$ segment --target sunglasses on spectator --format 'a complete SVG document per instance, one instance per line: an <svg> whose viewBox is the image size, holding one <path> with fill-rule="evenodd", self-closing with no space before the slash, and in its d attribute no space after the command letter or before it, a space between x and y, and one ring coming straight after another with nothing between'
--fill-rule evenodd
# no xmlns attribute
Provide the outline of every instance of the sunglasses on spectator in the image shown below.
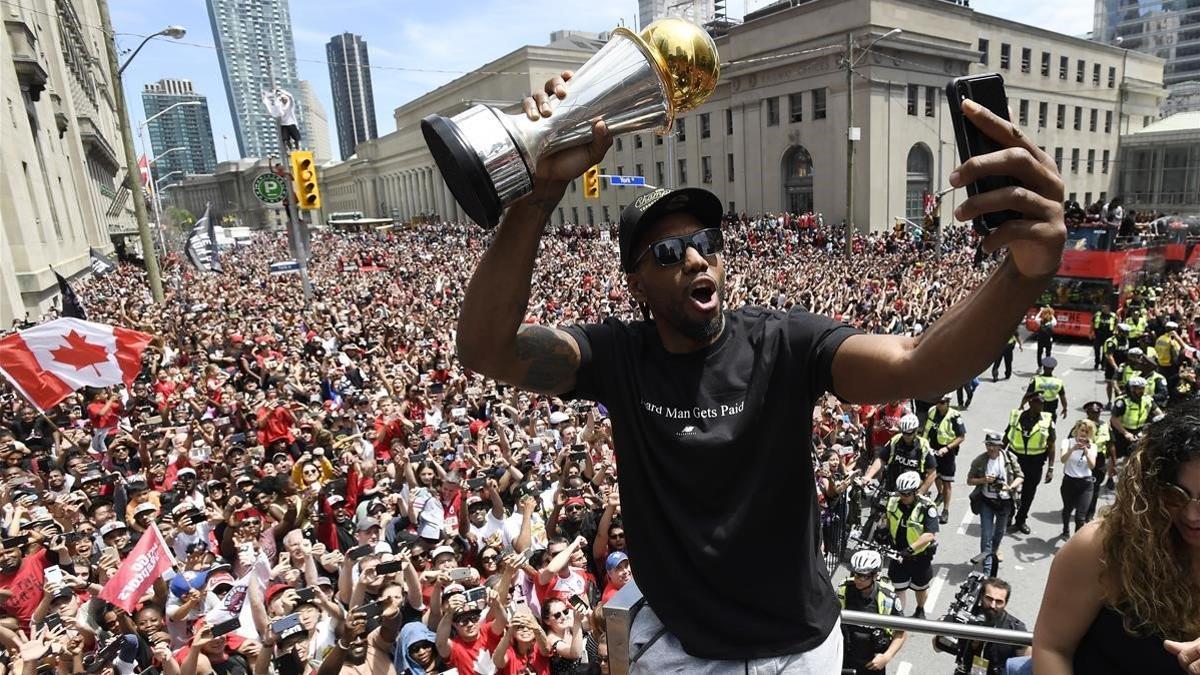
<svg viewBox="0 0 1200 675"><path fill-rule="evenodd" d="M573 505L566 507L567 512L568 511L580 511L584 510L585 507L581 505Z"/></svg>
<svg viewBox="0 0 1200 675"><path fill-rule="evenodd" d="M695 248L703 257L723 252L724 246L723 236L719 228L707 228L688 235L665 238L651 243L634 262L631 268L635 270L647 253L652 254L657 265L661 267L667 267L683 262L688 247Z"/></svg>
<svg viewBox="0 0 1200 675"><path fill-rule="evenodd" d="M466 625L476 623L479 621L481 616L479 612L471 612L454 617L454 623Z"/></svg>
<svg viewBox="0 0 1200 675"><path fill-rule="evenodd" d="M1172 513L1180 511L1184 509L1192 503L1200 504L1200 497L1192 497L1190 493L1182 487L1173 483L1166 483L1162 497L1163 503L1167 510Z"/></svg>
<svg viewBox="0 0 1200 675"><path fill-rule="evenodd" d="M559 619L564 618L570 616L571 612L571 608L567 608L560 611L552 613L549 616L553 619Z"/></svg>
<svg viewBox="0 0 1200 675"><path fill-rule="evenodd" d="M481 557L481 562L493 562L498 560L498 556L494 555L486 555Z"/></svg>

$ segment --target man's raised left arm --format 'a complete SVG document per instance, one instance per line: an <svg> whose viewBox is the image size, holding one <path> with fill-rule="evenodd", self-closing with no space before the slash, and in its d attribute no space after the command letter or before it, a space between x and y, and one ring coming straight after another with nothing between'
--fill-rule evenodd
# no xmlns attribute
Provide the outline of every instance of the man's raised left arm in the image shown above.
<svg viewBox="0 0 1200 675"><path fill-rule="evenodd" d="M963 101L963 113L978 127L1005 149L972 158L958 167L950 176L950 183L958 188L985 176L1012 176L1024 187L1008 187L979 194L961 203L955 210L956 219L967 222L977 215L1009 209L1025 215L1023 219L1009 221L983 239L983 248L988 253L1007 246L1010 254L975 292L949 309L932 327L919 337L861 334L849 337L840 345L832 364L834 390L839 396L853 402L875 402L911 398L933 400L983 371L1003 349L1019 321L1058 270L1066 237L1063 209L1063 184L1053 160L1012 123L1003 120L971 101Z"/></svg>

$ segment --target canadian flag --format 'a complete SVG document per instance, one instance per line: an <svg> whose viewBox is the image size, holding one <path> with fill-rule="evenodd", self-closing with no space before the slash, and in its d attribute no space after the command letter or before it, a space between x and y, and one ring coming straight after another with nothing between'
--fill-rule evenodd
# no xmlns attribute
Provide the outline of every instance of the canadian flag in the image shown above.
<svg viewBox="0 0 1200 675"><path fill-rule="evenodd" d="M144 333L72 318L61 318L0 338L0 371L26 398L42 411L52 407L81 387L105 387L123 383L129 387L141 369L141 355L153 336Z"/></svg>

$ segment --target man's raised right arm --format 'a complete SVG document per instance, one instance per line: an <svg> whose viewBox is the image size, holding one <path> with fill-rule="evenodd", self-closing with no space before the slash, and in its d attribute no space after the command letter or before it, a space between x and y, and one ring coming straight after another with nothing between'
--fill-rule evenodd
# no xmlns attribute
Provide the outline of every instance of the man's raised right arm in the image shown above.
<svg viewBox="0 0 1200 675"><path fill-rule="evenodd" d="M589 144L566 149L539 160L532 193L514 203L504 215L491 244L474 272L461 308L457 332L458 356L464 367L526 390L547 394L559 394L573 389L581 358L578 344L569 334L550 326L523 324L529 301L533 268L542 232L564 194L567 184L603 158L613 141L602 121L593 125L593 139ZM525 112L533 120L551 113L545 104L548 96L566 97L564 82L570 79L570 72L564 72L562 77L548 81L544 90L525 100Z"/></svg>

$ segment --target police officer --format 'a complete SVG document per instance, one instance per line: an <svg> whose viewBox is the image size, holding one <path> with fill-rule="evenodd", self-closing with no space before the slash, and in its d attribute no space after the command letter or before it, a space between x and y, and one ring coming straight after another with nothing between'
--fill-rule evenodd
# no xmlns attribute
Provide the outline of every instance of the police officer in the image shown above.
<svg viewBox="0 0 1200 675"><path fill-rule="evenodd" d="M1060 402L1064 415L1068 405L1065 393L1065 385L1061 379L1054 376L1053 372L1057 365L1057 361L1054 357L1048 356L1041 360L1042 373L1035 376L1029 385L1026 392L1026 396L1037 395L1042 399L1044 411L1051 414L1056 420Z"/></svg>
<svg viewBox="0 0 1200 675"><path fill-rule="evenodd" d="M1129 382L1131 378L1140 374L1145 357L1145 351L1140 347L1134 346L1130 346L1126 352L1126 361L1119 371L1117 377L1117 382L1120 391L1127 390Z"/></svg>
<svg viewBox="0 0 1200 675"><path fill-rule="evenodd" d="M917 493L922 480L915 471L907 471L896 479L896 494L889 498L886 507L888 529L892 544L900 553L902 560L889 563L888 575L898 594L911 587L916 597L916 607L913 614L913 618L924 618L927 591L932 579L932 560L939 523L937 506L928 498Z"/></svg>
<svg viewBox="0 0 1200 675"><path fill-rule="evenodd" d="M1030 534L1031 530L1026 523L1028 513L1045 470L1045 482L1050 483L1053 472L1053 463L1047 464L1047 450L1053 447L1055 442L1055 430L1052 416L1044 411L1042 397L1035 395L1025 397L1025 408L1013 410L1010 415L1010 422L1006 432L1006 443L1016 456L1024 475L1019 506L1015 515L1012 530L1022 534Z"/></svg>
<svg viewBox="0 0 1200 675"><path fill-rule="evenodd" d="M935 479L937 462L927 439L917 433L920 425L916 415L906 413L899 422L899 433L895 434L877 453L876 458L864 476L864 480L870 480L878 473L880 469L886 467L884 475L884 489L891 491L896 490L896 481L900 474L909 471L915 471L923 480L920 489L920 494L925 494Z"/></svg>
<svg viewBox="0 0 1200 675"><path fill-rule="evenodd" d="M1094 369L1099 369L1102 364L1103 348L1108 339L1114 334L1117 322L1117 318L1110 306L1104 305L1100 311L1094 314L1092 323L1093 335Z"/></svg>
<svg viewBox="0 0 1200 675"><path fill-rule="evenodd" d="M1012 372L1012 368L1014 353L1014 349L1019 349L1023 352L1023 347L1019 339L1019 335L1014 331L1004 349L996 358L992 365L992 379L995 383L998 379L999 368L1002 361L1005 368L1005 380L1010 379Z"/></svg>
<svg viewBox="0 0 1200 675"><path fill-rule="evenodd" d="M1126 323L1130 325L1129 334L1129 338L1132 344L1139 344L1148 327L1147 313L1145 307L1138 307L1133 309L1131 316L1126 319Z"/></svg>
<svg viewBox="0 0 1200 675"><path fill-rule="evenodd" d="M1089 522L1094 518L1100 490L1106 476L1108 481L1106 487L1111 490L1115 487L1114 479L1116 464L1114 457L1114 449L1110 424L1101 421L1100 417L1103 410L1103 405L1097 401L1088 401L1083 407L1087 417L1096 427L1095 435L1093 441L1097 449L1097 460L1093 472L1094 489L1088 509L1086 518Z"/></svg>
<svg viewBox="0 0 1200 675"><path fill-rule="evenodd" d="M1162 333L1156 338L1154 348L1156 364L1169 382L1174 383L1178 376L1181 355L1186 345L1178 332L1179 324L1174 321L1168 321L1164 324Z"/></svg>
<svg viewBox="0 0 1200 675"><path fill-rule="evenodd" d="M923 435L930 445L937 462L936 480L941 511L939 520L941 524L948 524L948 508L951 502L953 483L956 471L956 460L959 448L965 439L966 430L960 413L950 407L950 398L948 394L939 399L927 417Z"/></svg>
<svg viewBox="0 0 1200 675"><path fill-rule="evenodd" d="M1117 383L1117 374L1124 365L1127 358L1127 352L1130 346L1128 339L1129 325L1123 322L1117 325L1117 333L1106 340L1103 349L1104 370L1107 401L1105 409L1111 409L1114 393L1119 391Z"/></svg>
<svg viewBox="0 0 1200 675"><path fill-rule="evenodd" d="M1027 657L1031 654L1031 647L960 639L958 643L959 650L956 656L956 673L975 675L1005 675L1008 671L1009 659ZM983 581L976 613L983 621L971 621L972 625L981 625L996 628L1020 631L1028 630L1023 622L1009 614L1006 609L1011 596L1011 585L997 577L989 577ZM934 649L940 651L938 641L934 640Z"/></svg>
<svg viewBox="0 0 1200 675"><path fill-rule="evenodd" d="M1122 460L1129 454L1133 444L1146 424L1157 414L1161 413L1151 397L1146 393L1146 380L1138 375L1130 379L1128 383L1127 394L1118 398L1113 405L1110 421L1115 449L1116 460Z"/></svg>
<svg viewBox="0 0 1200 675"><path fill-rule="evenodd" d="M1165 407L1169 399L1170 389L1167 378L1161 373L1153 356L1148 355L1140 361L1138 374L1147 381L1146 392L1159 408Z"/></svg>
<svg viewBox="0 0 1200 675"><path fill-rule="evenodd" d="M865 549L857 552L850 558L850 568L852 575L837 587L837 594L841 608L846 609L892 616L903 616L901 603L889 581L879 576L883 558L877 551ZM856 675L883 672L907 640L906 632L889 629L857 626L842 622L844 642L843 669L853 671Z"/></svg>

